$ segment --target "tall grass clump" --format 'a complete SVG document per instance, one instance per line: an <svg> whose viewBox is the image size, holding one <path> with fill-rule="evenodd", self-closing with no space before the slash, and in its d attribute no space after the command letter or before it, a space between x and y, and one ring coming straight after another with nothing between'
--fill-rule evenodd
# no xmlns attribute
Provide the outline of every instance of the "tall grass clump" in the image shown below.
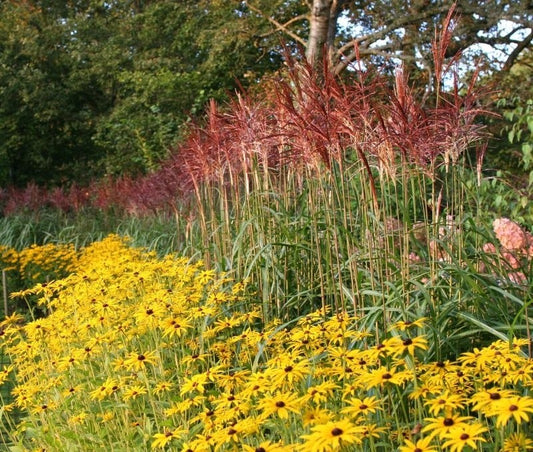
<svg viewBox="0 0 533 452"><path fill-rule="evenodd" d="M211 103L206 124L193 130L187 143L179 149L169 167L190 197L176 207L178 224L188 251L200 252L207 264L221 271L233 271L237 279L246 280L262 304L265 318L291 319L315 309L349 310L363 318L366 327L384 332L392 322L427 316L434 339L431 352L440 357L460 352L461 348L496 336L502 338L524 326L522 314L530 277L517 284L505 276L495 278L494 260L483 258L483 244L497 243L478 193L484 147L482 130L476 122L480 94L475 89L476 73L467 86L461 86L453 71L454 63L443 60L455 20L451 11L433 43L434 65L433 90L429 93L415 92L409 85L408 74L398 68L393 82L376 72L358 67L342 80L333 76L326 66L320 74L303 62L289 62L286 73L273 80L262 99L241 95L224 110ZM189 212L187 219L178 212Z"/></svg>

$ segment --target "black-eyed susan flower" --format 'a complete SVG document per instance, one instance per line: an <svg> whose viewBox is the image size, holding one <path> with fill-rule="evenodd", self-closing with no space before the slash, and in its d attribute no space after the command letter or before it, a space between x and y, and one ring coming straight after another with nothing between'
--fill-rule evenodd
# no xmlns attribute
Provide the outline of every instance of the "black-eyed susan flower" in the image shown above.
<svg viewBox="0 0 533 452"><path fill-rule="evenodd" d="M335 450L351 444L362 444L361 427L357 426L346 420L339 420L337 421L331 421L326 423L313 426L310 434L306 434L301 436L305 441L301 446L300 451L305 452L323 452Z"/></svg>
<svg viewBox="0 0 533 452"><path fill-rule="evenodd" d="M161 381L157 383L156 384L153 390L154 394L158 395L171 391L175 385L171 382L167 381Z"/></svg>
<svg viewBox="0 0 533 452"><path fill-rule="evenodd" d="M325 402L332 397L335 390L339 388L339 386L333 382L329 381L325 381L321 383L307 388L307 393L304 397L304 400L308 401L312 401L313 403L318 404Z"/></svg>
<svg viewBox="0 0 533 452"><path fill-rule="evenodd" d="M491 416L495 414L495 409L500 401L503 399L508 399L517 395L515 391L508 389L491 388L493 389L487 389L483 391L477 392L470 397L470 401L473 406L473 409L482 413L487 416Z"/></svg>
<svg viewBox="0 0 533 452"><path fill-rule="evenodd" d="M153 441L151 445L152 449L165 448L169 444L175 439L179 440L186 431L178 428L172 430L168 429L161 433L157 433L153 435Z"/></svg>
<svg viewBox="0 0 533 452"><path fill-rule="evenodd" d="M175 317L167 317L160 322L160 326L163 331L163 336L172 338L173 337L180 337L184 335L192 326L185 318Z"/></svg>
<svg viewBox="0 0 533 452"><path fill-rule="evenodd" d="M435 418L426 418L425 421L427 424L422 428L422 432L429 432L430 437L438 436L441 438L443 438L445 434L450 433L451 431L464 426L467 425L465 421L469 421L473 418L470 416L461 416L458 414L452 414L449 416L442 416Z"/></svg>
<svg viewBox="0 0 533 452"><path fill-rule="evenodd" d="M149 352L133 352L129 353L124 361L125 367L130 370L139 371L144 370L148 364L152 365L156 364L158 360L157 355L155 351Z"/></svg>
<svg viewBox="0 0 533 452"><path fill-rule="evenodd" d="M333 414L329 410L319 407L314 407L316 408L306 409L303 413L302 418L302 422L304 426L314 425L319 424L325 424L333 420Z"/></svg>
<svg viewBox="0 0 533 452"><path fill-rule="evenodd" d="M421 438L414 442L408 439L404 439L404 445L399 447L399 452L437 452L437 449L432 444L432 437L424 437L426 438Z"/></svg>
<svg viewBox="0 0 533 452"><path fill-rule="evenodd" d="M503 398L494 406L493 415L497 416L496 421L497 427L501 427L507 424L510 419L514 419L516 423L527 422L529 421L529 416L533 411L533 399L529 397L512 396L514 397Z"/></svg>
<svg viewBox="0 0 533 452"><path fill-rule="evenodd" d="M273 443L270 441L263 441L255 446L251 446L246 444L242 444L242 450L245 452L293 452L294 448L290 446L286 446L279 443Z"/></svg>
<svg viewBox="0 0 533 452"><path fill-rule="evenodd" d="M242 439L254 432L257 431L259 424L256 420L250 417L232 423L232 424L217 431L213 432L212 436L215 442L217 451L223 445L228 443L239 444L241 443Z"/></svg>
<svg viewBox="0 0 533 452"><path fill-rule="evenodd" d="M131 399L135 399L138 397L147 393L147 390L145 386L139 385L133 385L128 387L127 387L123 390L122 397L124 401L130 400Z"/></svg>
<svg viewBox="0 0 533 452"><path fill-rule="evenodd" d="M408 320L405 321L401 320L396 322L388 328L391 332L393 330L404 331L415 328L423 328L426 322L427 318L426 317L422 317L420 318L412 321Z"/></svg>
<svg viewBox="0 0 533 452"><path fill-rule="evenodd" d="M503 447L503 452L524 452L529 450L533 450L533 440L529 438L523 433L513 433L505 439Z"/></svg>
<svg viewBox="0 0 533 452"><path fill-rule="evenodd" d="M361 427L361 434L363 438L380 438L381 436L389 431L388 427L384 426L380 426L374 423L365 422Z"/></svg>
<svg viewBox="0 0 533 452"><path fill-rule="evenodd" d="M442 412L446 413L450 413L454 410L459 409L464 407L466 403L466 399L464 396L450 393L451 392L447 390L433 398L426 400L425 405L429 407L429 413L434 416L435 416Z"/></svg>
<svg viewBox="0 0 533 452"><path fill-rule="evenodd" d="M382 401L374 396L370 396L362 399L356 398L352 398L347 400L349 405L341 410L342 413L355 417L362 415L366 415L370 413L374 413L378 410L382 409L381 407Z"/></svg>
<svg viewBox="0 0 533 452"><path fill-rule="evenodd" d="M84 423L85 421L89 416L86 412L82 412L68 418L67 423L70 425L79 425Z"/></svg>
<svg viewBox="0 0 533 452"><path fill-rule="evenodd" d="M309 362L306 360L298 360L286 355L279 364L274 367L269 368L268 372L268 376L271 380L273 385L277 388L284 388L291 387L304 379L309 373Z"/></svg>
<svg viewBox="0 0 533 452"><path fill-rule="evenodd" d="M275 415L282 419L288 419L291 412L292 413L298 413L300 409L301 403L297 394L291 393L284 393L278 392L274 394L266 394L264 398L260 400L258 406L262 412L261 415L266 418Z"/></svg>
<svg viewBox="0 0 533 452"><path fill-rule="evenodd" d="M391 385L402 385L406 381L410 379L412 375L408 372L400 370L393 369L389 369L385 367L380 367L371 371L367 374L361 375L361 382L366 385L370 388L378 386Z"/></svg>
<svg viewBox="0 0 533 452"><path fill-rule="evenodd" d="M451 430L443 435L444 442L443 445L444 448L449 448L450 452L461 452L467 446L474 450L478 450L479 442L486 442L486 439L482 435L483 433L488 431L488 429L479 423L473 423L471 424L464 424Z"/></svg>
<svg viewBox="0 0 533 452"><path fill-rule="evenodd" d="M427 350L428 346L427 340L423 336L413 337L414 338L409 337L403 338L399 336L395 336L384 340L383 343L385 346L393 356L400 356L406 353L414 355L416 349Z"/></svg>
<svg viewBox="0 0 533 452"><path fill-rule="evenodd" d="M203 394L205 390L205 386L209 381L207 376L204 372L200 374L195 374L189 378L185 378L183 383L181 385L180 390L180 394L183 395L189 393L197 392L198 393Z"/></svg>
<svg viewBox="0 0 533 452"><path fill-rule="evenodd" d="M119 380L111 377L108 377L105 382L101 383L103 384L90 392L90 398L92 399L101 400L117 391L120 387Z"/></svg>

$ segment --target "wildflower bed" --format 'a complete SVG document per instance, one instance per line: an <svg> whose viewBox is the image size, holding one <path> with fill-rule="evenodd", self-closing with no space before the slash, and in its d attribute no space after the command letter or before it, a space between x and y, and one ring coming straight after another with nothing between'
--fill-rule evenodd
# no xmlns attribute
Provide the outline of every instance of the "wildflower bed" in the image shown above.
<svg viewBox="0 0 533 452"><path fill-rule="evenodd" d="M265 323L259 305L244 297L244 284L172 255L161 258L146 250L130 247L126 239L110 236L85 248L75 261L75 271L67 277L20 292L17 296L36 297L48 315L25 324L17 313L5 318L0 327L2 347L12 362L0 372L2 383L14 382L13 401L3 406L2 419L11 431L9 438L21 450L83 451L164 449L190 451L232 450L259 451L399 450L403 451L522 450L533 449L528 422L533 411L533 362L523 354L523 340L499 341L461 355L454 361L430 362L424 356L428 345L423 318L393 318L389 331L364 331L351 313L320 310L283 324L279 321Z"/></svg>

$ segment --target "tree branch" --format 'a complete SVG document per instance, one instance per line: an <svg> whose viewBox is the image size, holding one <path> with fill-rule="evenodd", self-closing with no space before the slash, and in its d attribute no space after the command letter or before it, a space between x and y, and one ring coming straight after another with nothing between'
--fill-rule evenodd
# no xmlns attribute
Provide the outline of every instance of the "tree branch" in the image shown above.
<svg viewBox="0 0 533 452"><path fill-rule="evenodd" d="M374 32L355 38L350 42L339 48L337 51L339 55L352 47L356 43L359 45L367 41L369 42L363 47L369 48L370 44L384 37L393 31L401 27L415 23L419 21L430 17L438 13L444 13L450 10L448 6L434 8L425 10L423 13L401 17L390 21L387 26L378 31Z"/></svg>
<svg viewBox="0 0 533 452"><path fill-rule="evenodd" d="M506 71L510 69L521 52L530 45L533 40L533 30L525 39L520 42L517 46L510 54L504 64L502 71Z"/></svg>
<svg viewBox="0 0 533 452"><path fill-rule="evenodd" d="M277 31L281 31L289 36L304 47L307 45L306 41L296 34L288 29L287 26L298 20L306 19L306 16L302 15L296 17L291 19L284 24L280 23L273 18L264 14L261 10L257 8L246 2L249 9L255 12L267 20L276 27ZM269 34L262 36L263 37Z"/></svg>

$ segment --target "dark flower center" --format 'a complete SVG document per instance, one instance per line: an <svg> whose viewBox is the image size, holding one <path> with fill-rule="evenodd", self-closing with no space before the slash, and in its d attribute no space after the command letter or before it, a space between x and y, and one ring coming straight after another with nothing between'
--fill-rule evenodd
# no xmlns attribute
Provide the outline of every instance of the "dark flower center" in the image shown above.
<svg viewBox="0 0 533 452"><path fill-rule="evenodd" d="M392 377L392 375L390 373L386 373L381 377L386 380L393 378Z"/></svg>
<svg viewBox="0 0 533 452"><path fill-rule="evenodd" d="M519 409L518 406L517 406L513 404L509 406L509 411L513 412L514 411L518 410Z"/></svg>
<svg viewBox="0 0 533 452"><path fill-rule="evenodd" d="M408 346L412 344L413 343L412 339L408 338L404 340L403 343L404 346Z"/></svg>
<svg viewBox="0 0 533 452"><path fill-rule="evenodd" d="M285 407L286 403L285 405L285 402L281 401L277 401L276 403L276 407L281 408Z"/></svg>
<svg viewBox="0 0 533 452"><path fill-rule="evenodd" d="M454 421L453 418L446 418L445 420L444 418L443 425L448 427L454 425Z"/></svg>
<svg viewBox="0 0 533 452"><path fill-rule="evenodd" d="M493 393L490 393L490 399L493 400L497 400L501 399L501 394L497 392Z"/></svg>
<svg viewBox="0 0 533 452"><path fill-rule="evenodd" d="M461 433L460 439L463 441L465 441L469 439L470 437L467 433L463 433L462 435Z"/></svg>
<svg viewBox="0 0 533 452"><path fill-rule="evenodd" d="M335 436L339 436L343 434L343 430L337 427L335 427L331 432L332 435Z"/></svg>
<svg viewBox="0 0 533 452"><path fill-rule="evenodd" d="M287 372L291 372L293 369L293 367L289 365L290 366L285 367L284 371Z"/></svg>
<svg viewBox="0 0 533 452"><path fill-rule="evenodd" d="M143 361L147 358L143 355L141 354L140 355L139 354L137 358L139 361Z"/></svg>

